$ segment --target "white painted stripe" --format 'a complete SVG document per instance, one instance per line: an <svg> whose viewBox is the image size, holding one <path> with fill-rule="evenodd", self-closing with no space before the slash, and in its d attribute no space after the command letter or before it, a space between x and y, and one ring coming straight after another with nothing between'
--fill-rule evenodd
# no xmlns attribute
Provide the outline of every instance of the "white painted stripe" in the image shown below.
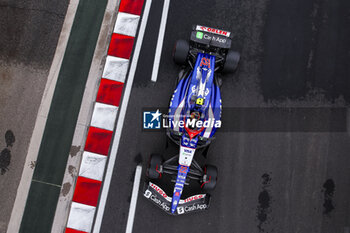
<svg viewBox="0 0 350 233"><path fill-rule="evenodd" d="M158 73L161 55L162 48L163 44L164 36L165 32L166 24L168 13L170 2L170 0L164 0L163 10L162 15L160 27L159 31L157 44L155 56L152 73L151 80L151 81L156 82L157 80Z"/></svg>
<svg viewBox="0 0 350 233"><path fill-rule="evenodd" d="M96 208L92 206L87 205L75 202L72 202L72 204L68 220L67 227L82 231L89 232L90 232L92 226L94 214Z"/></svg>
<svg viewBox="0 0 350 233"><path fill-rule="evenodd" d="M82 160L79 171L79 176L80 176L96 180L102 181L103 176L106 163L107 159L107 156L97 154L85 151L84 150Z"/></svg>
<svg viewBox="0 0 350 233"><path fill-rule="evenodd" d="M140 16L132 14L120 12L119 11L118 15L114 29L114 33L122 34L125 35L135 37L139 20Z"/></svg>
<svg viewBox="0 0 350 233"><path fill-rule="evenodd" d="M135 213L137 202L138 194L139 190L140 182L142 171L142 166L140 165L139 164L136 168L135 176L134 181L132 193L130 206L129 209L128 220L127 222L126 233L132 233L133 224L134 220Z"/></svg>
<svg viewBox="0 0 350 233"><path fill-rule="evenodd" d="M91 126L113 131L116 118L118 109L118 107L111 105L96 102L93 113L91 122Z"/></svg>
<svg viewBox="0 0 350 233"><path fill-rule="evenodd" d="M101 225L105 207L110 185L117 153L122 130L129 99L134 78L138 61L139 56L148 19L151 4L153 0L146 0L138 36L136 43L133 57L127 81L124 92L123 100L121 104L120 111L117 123L115 135L113 139L111 151L109 158L108 166L107 167L102 189L100 196L100 200L95 221L93 232L95 233L99 233Z"/></svg>
<svg viewBox="0 0 350 233"><path fill-rule="evenodd" d="M104 78L120 82L124 82L125 80L126 75L129 63L129 60L127 59L110 56L107 56L105 65L104 70L102 76Z"/></svg>

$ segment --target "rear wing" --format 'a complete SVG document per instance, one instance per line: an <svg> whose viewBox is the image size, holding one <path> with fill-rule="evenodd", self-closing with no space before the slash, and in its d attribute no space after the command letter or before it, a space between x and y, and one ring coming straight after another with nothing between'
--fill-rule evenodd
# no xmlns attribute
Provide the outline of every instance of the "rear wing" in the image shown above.
<svg viewBox="0 0 350 233"><path fill-rule="evenodd" d="M231 46L231 32L219 29L204 26L198 25L194 25L193 28L191 35L191 41L202 44L207 45L208 45L220 48L229 49Z"/></svg>

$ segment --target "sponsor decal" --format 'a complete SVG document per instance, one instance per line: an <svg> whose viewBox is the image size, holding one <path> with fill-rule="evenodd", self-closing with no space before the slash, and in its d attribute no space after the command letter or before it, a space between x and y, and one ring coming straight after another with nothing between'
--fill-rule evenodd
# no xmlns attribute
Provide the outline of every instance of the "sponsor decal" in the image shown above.
<svg viewBox="0 0 350 233"><path fill-rule="evenodd" d="M146 198L150 198L150 197L152 194L152 192L148 190L146 190L144 194L144 195Z"/></svg>
<svg viewBox="0 0 350 233"><path fill-rule="evenodd" d="M202 39L203 37L203 32L198 32L197 31L196 36L198 39Z"/></svg>
<svg viewBox="0 0 350 233"><path fill-rule="evenodd" d="M143 112L143 128L146 129L160 129L161 127L161 123L160 116L163 114L159 112L159 109L156 110L158 111L147 111Z"/></svg>
<svg viewBox="0 0 350 233"><path fill-rule="evenodd" d="M162 196L166 199L168 198L167 194L159 187L156 185L150 182L150 187L151 187Z"/></svg>
<svg viewBox="0 0 350 233"><path fill-rule="evenodd" d="M185 212L189 212L199 210L204 210L208 208L207 204L196 204L189 206L185 206L184 209Z"/></svg>
<svg viewBox="0 0 350 233"><path fill-rule="evenodd" d="M202 31L216 34L221 35L228 37L230 36L230 32L218 29L208 27L197 25L196 28L197 31Z"/></svg>
<svg viewBox="0 0 350 233"><path fill-rule="evenodd" d="M178 214L182 214L185 213L184 207L177 207L177 210Z"/></svg>
<svg viewBox="0 0 350 233"><path fill-rule="evenodd" d="M193 154L194 156L195 150L196 149L182 147L180 149L180 158L182 158L182 155L186 157L188 157L192 158Z"/></svg>
<svg viewBox="0 0 350 233"><path fill-rule="evenodd" d="M209 207L208 206L207 204L193 204L195 205L187 206L183 206L177 207L177 212L179 215L182 214L189 212L200 210L205 210Z"/></svg>
<svg viewBox="0 0 350 233"><path fill-rule="evenodd" d="M202 98L197 98L196 103L198 105L203 105L204 103L204 99Z"/></svg>
<svg viewBox="0 0 350 233"><path fill-rule="evenodd" d="M221 38L216 36L211 36L207 34L204 34L204 39L209 40L215 41L220 43L224 43L222 44L226 43L227 40L225 38Z"/></svg>
<svg viewBox="0 0 350 233"><path fill-rule="evenodd" d="M207 66L210 70L210 58L203 57L201 60L200 65L200 67L205 66Z"/></svg>
<svg viewBox="0 0 350 233"><path fill-rule="evenodd" d="M189 153L193 154L192 153L192 150L186 149L184 149L184 152Z"/></svg>
<svg viewBox="0 0 350 233"><path fill-rule="evenodd" d="M157 197L157 195L153 194L152 191L148 190L148 189L144 191L144 196L152 201L157 205L161 207L163 210L168 211L170 210L170 208L168 204L169 202L169 198L171 201L171 198L167 196L165 192L160 188L156 185L150 182L149 183L149 187L150 187L155 191L161 195L161 197L165 198L165 201L162 200Z"/></svg>
<svg viewBox="0 0 350 233"><path fill-rule="evenodd" d="M179 172L182 173L187 174L188 170L188 167L186 166L180 166Z"/></svg>
<svg viewBox="0 0 350 233"><path fill-rule="evenodd" d="M180 165L189 166L190 166L193 158L194 152L195 154L195 149L189 148L182 146L180 148L180 152L179 163ZM179 174L178 172L178 178L180 178L182 177L181 173L182 175L183 173L186 178L187 171L185 172L182 171L180 166Z"/></svg>
<svg viewBox="0 0 350 233"><path fill-rule="evenodd" d="M151 200L156 204L160 206L160 207L166 211L169 211L170 209L170 207L165 203L167 202L164 202L156 197L156 195L151 195L150 197L150 201Z"/></svg>
<svg viewBox="0 0 350 233"><path fill-rule="evenodd" d="M185 199L184 201L183 199L183 203L191 202L192 201L201 199L205 197L205 194L198 194L200 195L195 195Z"/></svg>

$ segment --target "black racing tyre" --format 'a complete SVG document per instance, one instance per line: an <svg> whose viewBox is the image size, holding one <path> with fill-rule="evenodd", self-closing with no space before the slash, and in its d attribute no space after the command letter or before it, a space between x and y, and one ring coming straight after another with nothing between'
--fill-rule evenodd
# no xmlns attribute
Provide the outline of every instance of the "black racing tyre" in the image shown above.
<svg viewBox="0 0 350 233"><path fill-rule="evenodd" d="M173 56L174 62L179 65L183 65L186 64L187 59L190 47L188 41L184 40L177 40L175 46L174 45Z"/></svg>
<svg viewBox="0 0 350 233"><path fill-rule="evenodd" d="M147 176L151 179L156 179L161 178L160 166L162 165L162 160L163 160L161 155L157 154L152 154L150 157L150 158L147 171Z"/></svg>
<svg viewBox="0 0 350 233"><path fill-rule="evenodd" d="M218 175L217 169L215 166L211 165L206 165L204 168L204 174L206 175L206 179L202 181L201 188L207 191L213 190L215 188L217 180L217 173Z"/></svg>
<svg viewBox="0 0 350 233"><path fill-rule="evenodd" d="M226 56L225 62L223 66L222 72L225 73L232 73L237 69L240 59L240 53L239 53L235 51L229 50Z"/></svg>

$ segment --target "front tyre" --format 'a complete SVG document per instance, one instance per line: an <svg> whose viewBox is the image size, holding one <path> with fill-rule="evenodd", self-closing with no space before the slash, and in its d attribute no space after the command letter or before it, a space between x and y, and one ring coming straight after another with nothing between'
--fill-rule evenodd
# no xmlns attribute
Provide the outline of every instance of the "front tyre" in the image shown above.
<svg viewBox="0 0 350 233"><path fill-rule="evenodd" d="M161 165L162 167L162 162L163 160L161 155L157 154L152 154L150 157L150 158L146 174L150 179L157 179L161 178L162 172Z"/></svg>
<svg viewBox="0 0 350 233"><path fill-rule="evenodd" d="M184 40L177 40L173 51L173 58L175 63L179 65L183 65L186 64L187 59L190 47L188 41Z"/></svg>
<svg viewBox="0 0 350 233"><path fill-rule="evenodd" d="M226 56L225 62L223 66L222 72L225 73L232 73L237 69L240 59L240 53L239 53L235 51L229 50Z"/></svg>
<svg viewBox="0 0 350 233"><path fill-rule="evenodd" d="M201 188L204 190L209 191L214 189L216 185L217 179L217 173L218 175L217 169L215 166L211 165L206 165L204 168L204 173L201 185Z"/></svg>

